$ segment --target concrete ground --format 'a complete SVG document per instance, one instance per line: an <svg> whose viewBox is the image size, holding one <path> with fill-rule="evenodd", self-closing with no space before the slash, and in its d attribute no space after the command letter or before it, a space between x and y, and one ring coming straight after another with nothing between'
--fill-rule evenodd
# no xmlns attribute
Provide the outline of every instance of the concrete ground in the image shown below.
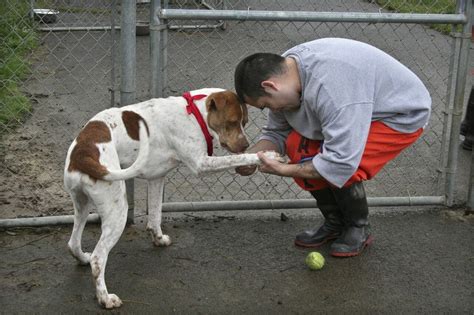
<svg viewBox="0 0 474 315"><path fill-rule="evenodd" d="M303 261L309 251L296 248L293 244L293 236L302 229L321 223L321 218L313 211L297 210L284 212L289 220L281 220L281 211L220 213L166 214L164 229L175 242L168 248L155 248L144 228L143 218L137 218L136 224L128 227L109 257L106 274L109 291L118 295L125 303L118 311L125 313L181 313L210 314L233 313L431 313L473 314L474 310L473 288L474 284L474 215L466 215L461 211L427 208L390 210L373 208L371 221L375 242L361 256L348 259L330 258L328 246L319 250L326 258L326 266L321 271L310 271ZM90 268L77 265L65 248L71 228L63 227L9 230L0 232L0 304L2 313L79 313L103 311L96 301ZM83 244L86 250L92 249L100 233L98 226L90 225L86 227Z"/></svg>

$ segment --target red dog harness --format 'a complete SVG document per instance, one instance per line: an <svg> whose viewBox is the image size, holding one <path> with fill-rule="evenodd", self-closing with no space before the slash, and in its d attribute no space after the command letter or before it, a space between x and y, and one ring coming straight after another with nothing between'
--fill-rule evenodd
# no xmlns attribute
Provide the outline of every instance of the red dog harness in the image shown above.
<svg viewBox="0 0 474 315"><path fill-rule="evenodd" d="M194 100L200 100L208 95L200 94L191 96L190 92L186 92L181 95L185 98L188 104L186 107L188 114L193 114L201 128L207 144L207 152L209 156L213 156L213 145L212 143L213 139L201 114L194 102Z"/></svg>

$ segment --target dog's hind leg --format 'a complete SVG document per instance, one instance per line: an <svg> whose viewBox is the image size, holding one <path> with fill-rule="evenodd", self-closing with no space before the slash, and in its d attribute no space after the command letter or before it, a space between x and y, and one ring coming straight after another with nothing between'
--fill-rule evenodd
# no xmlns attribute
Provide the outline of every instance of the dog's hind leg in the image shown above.
<svg viewBox="0 0 474 315"><path fill-rule="evenodd" d="M96 286L96 295L99 303L108 309L121 306L122 302L119 297L114 294L109 294L105 282L105 272L108 256L111 250L118 241L124 229L126 223L128 206L126 201L125 192L125 185L123 181L111 183L104 183L104 185L110 185L109 189L103 190L101 194L94 195L94 202L101 219L101 236L91 256L91 268Z"/></svg>
<svg viewBox="0 0 474 315"><path fill-rule="evenodd" d="M163 177L157 179L148 181L148 216L147 229L151 232L154 244L157 246L168 246L171 244L171 240L169 236L162 233L161 225L162 219L162 208L163 194L164 182L165 178Z"/></svg>
<svg viewBox="0 0 474 315"><path fill-rule="evenodd" d="M81 243L82 235L87 219L89 212L90 204L87 196L81 191L71 191L70 194L72 198L74 207L74 224L72 233L68 243L68 247L70 252L77 260L81 265L88 265L90 262L91 253L83 253Z"/></svg>

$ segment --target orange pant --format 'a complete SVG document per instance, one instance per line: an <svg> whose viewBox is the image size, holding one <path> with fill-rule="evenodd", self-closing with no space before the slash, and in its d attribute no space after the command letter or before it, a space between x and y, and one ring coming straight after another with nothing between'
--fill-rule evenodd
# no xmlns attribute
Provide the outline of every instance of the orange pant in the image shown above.
<svg viewBox="0 0 474 315"><path fill-rule="evenodd" d="M381 122L376 121L371 123L368 137L361 161L357 170L343 186L348 186L354 183L371 179L391 160L395 158L401 151L415 142L419 137L423 130L422 128L412 133L402 133L391 128ZM305 138L293 130L289 135L286 141L286 146L287 154L293 164L298 163L303 159L314 156L320 152L320 147L321 141L317 140L312 140ZM331 186L329 182L323 179L312 179L294 178L295 182L302 188L307 191L318 190Z"/></svg>

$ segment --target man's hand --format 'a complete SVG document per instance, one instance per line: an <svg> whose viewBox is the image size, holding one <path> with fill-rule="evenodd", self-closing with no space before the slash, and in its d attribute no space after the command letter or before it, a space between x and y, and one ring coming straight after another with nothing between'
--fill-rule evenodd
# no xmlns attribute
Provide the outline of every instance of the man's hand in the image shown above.
<svg viewBox="0 0 474 315"><path fill-rule="evenodd" d="M274 151L263 151L259 153L262 155L257 154L262 163L262 156L267 160L273 161L277 161L281 163L286 163L286 159L284 158L278 153ZM244 166L236 167L236 169L235 169L237 173L243 176L247 176L251 175L255 173L257 169L257 165L252 165L248 166Z"/></svg>
<svg viewBox="0 0 474 315"><path fill-rule="evenodd" d="M285 172L286 168L288 165L283 158L279 156L276 152L261 152L256 153L262 163L259 167L259 171L265 173L282 176L289 176Z"/></svg>
<svg viewBox="0 0 474 315"><path fill-rule="evenodd" d="M268 140L259 140L256 144L247 150L246 153L256 153L260 151L275 151L279 148L278 147L277 145ZM257 169L257 165L251 165L249 166L244 166L236 167L235 170L237 173L243 176L247 176L251 175L255 173ZM276 154L277 155L276 151L274 154Z"/></svg>

